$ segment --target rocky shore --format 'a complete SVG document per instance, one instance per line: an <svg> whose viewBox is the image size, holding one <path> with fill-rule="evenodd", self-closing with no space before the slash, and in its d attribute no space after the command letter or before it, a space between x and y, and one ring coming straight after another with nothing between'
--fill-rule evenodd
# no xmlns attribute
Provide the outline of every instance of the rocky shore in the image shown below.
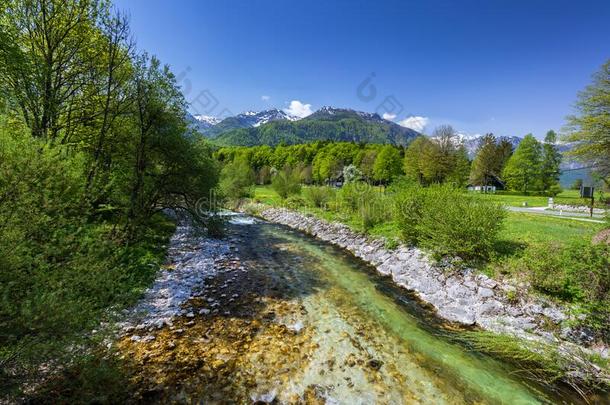
<svg viewBox="0 0 610 405"><path fill-rule="evenodd" d="M373 266L382 274L391 277L396 284L417 293L420 299L434 308L440 318L463 325L476 326L491 332L513 335L519 338L550 344L572 360L574 368L571 372L577 375L582 372L610 383L608 373L587 360L587 356L595 354L607 359L610 354L609 347L595 345L590 335L583 331L565 325L569 319L567 311L546 300L523 293L513 285L497 281L468 269L451 268L451 263L436 263L418 248L402 245L392 250L387 249L383 240L369 238L352 230L340 223L330 223L321 219L282 208L271 208L262 204L250 208L259 216L269 221L285 225L341 247Z"/></svg>

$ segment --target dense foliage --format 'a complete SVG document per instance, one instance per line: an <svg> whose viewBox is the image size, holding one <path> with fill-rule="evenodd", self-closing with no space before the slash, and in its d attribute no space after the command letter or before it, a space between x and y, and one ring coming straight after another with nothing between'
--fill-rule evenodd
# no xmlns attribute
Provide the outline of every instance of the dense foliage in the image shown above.
<svg viewBox="0 0 610 405"><path fill-rule="evenodd" d="M601 243L595 245L587 241L578 241L563 247L551 244L539 245L526 251L522 258L513 264L519 272L525 272L531 282L533 287L544 293L579 305L582 312L587 315L587 325L599 331L606 342L610 341L610 245Z"/></svg>
<svg viewBox="0 0 610 405"><path fill-rule="evenodd" d="M505 210L497 204L490 201L477 198L451 186L446 185L436 186L425 188L418 186L413 186L400 189L396 197L396 220L405 242L419 245L439 256L458 256L464 259L486 259L491 255L505 216Z"/></svg>
<svg viewBox="0 0 610 405"><path fill-rule="evenodd" d="M578 114L568 117L570 134L565 138L569 141L575 142L576 146L572 151L572 155L588 166L592 166L593 170L605 181L606 185L610 187L610 60L608 60L594 76L593 81L585 90L580 93L576 105Z"/></svg>
<svg viewBox="0 0 610 405"><path fill-rule="evenodd" d="M50 360L71 362L65 347L87 347L73 343L85 338L101 319L110 315L109 307L117 309L132 302L150 282L163 258L165 244L174 227L161 213L166 209L176 209L193 214L218 181L217 165L206 143L188 131L184 118L186 105L173 74L155 58L135 53L127 21L122 15L114 13L107 2L84 0L29 0L0 2L0 367L0 386L2 390L17 387L26 380L39 378L37 365Z"/></svg>

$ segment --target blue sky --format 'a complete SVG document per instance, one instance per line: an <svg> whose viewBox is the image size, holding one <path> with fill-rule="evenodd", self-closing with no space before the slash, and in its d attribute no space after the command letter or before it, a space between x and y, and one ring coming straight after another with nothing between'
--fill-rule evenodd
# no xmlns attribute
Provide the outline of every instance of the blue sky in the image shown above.
<svg viewBox="0 0 610 405"><path fill-rule="evenodd" d="M133 32L140 48L158 56L181 77L187 100L193 101L193 111L209 115L222 115L272 107L289 108L291 101L295 112L302 113L328 105L389 114L397 122L416 127L427 122L425 131L430 132L436 124L450 124L460 131L469 134L492 132L498 135L523 135L530 132L541 138L548 129L560 130L572 108L577 92L589 83L590 77L610 56L610 1L327 1L313 1L225 0L205 1L117 0L116 7L130 14Z"/></svg>

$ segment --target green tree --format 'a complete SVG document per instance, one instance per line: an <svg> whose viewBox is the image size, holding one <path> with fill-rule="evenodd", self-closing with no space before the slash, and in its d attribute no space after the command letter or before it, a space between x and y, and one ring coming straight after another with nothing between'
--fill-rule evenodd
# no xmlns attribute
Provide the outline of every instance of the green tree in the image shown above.
<svg viewBox="0 0 610 405"><path fill-rule="evenodd" d="M547 192L551 190L557 190L559 186L560 170L560 166L562 158L557 146L557 135L553 130L549 130L546 135L542 147L543 155L542 153L541 176L542 191Z"/></svg>
<svg viewBox="0 0 610 405"><path fill-rule="evenodd" d="M390 182L400 175L402 171L401 168L401 158L399 150L395 147L391 145L386 145L380 151L376 158L373 170L374 180L386 184Z"/></svg>
<svg viewBox="0 0 610 405"><path fill-rule="evenodd" d="M470 182L475 185L486 186L490 185L494 179L501 179L502 161L502 157L498 155L502 154L501 146L498 144L494 135L490 133L480 139L479 144L475 158L472 164L472 168L470 174ZM485 186L481 190L486 191Z"/></svg>
<svg viewBox="0 0 610 405"><path fill-rule="evenodd" d="M453 167L449 174L448 173L447 181L457 187L462 188L466 186L468 182L469 178L469 174L471 169L471 163L466 149L463 145L458 148L454 154L454 162Z"/></svg>
<svg viewBox="0 0 610 405"><path fill-rule="evenodd" d="M540 188L542 153L540 142L535 139L533 135L527 134L516 149L514 153L509 159L503 173L504 178L509 188L520 191L524 193Z"/></svg>
<svg viewBox="0 0 610 405"><path fill-rule="evenodd" d="M410 143L405 152L403 167L405 173L408 178L421 184L425 183L424 173L422 169L422 158L424 154L424 151L431 142L426 136L419 136Z"/></svg>
<svg viewBox="0 0 610 405"><path fill-rule="evenodd" d="M587 165L593 166L593 170L610 186L610 61L609 59L593 77L593 82L583 91L578 94L578 100L576 104L577 113L568 117L568 133L566 140L575 142L576 146L571 150L571 155Z"/></svg>
<svg viewBox="0 0 610 405"><path fill-rule="evenodd" d="M254 172L246 160L242 158L229 163L222 169L219 186L223 195L231 199L238 199L252 196L252 187L255 181L255 174Z"/></svg>
<svg viewBox="0 0 610 405"><path fill-rule="evenodd" d="M301 190L300 179L300 173L287 166L282 170L275 175L272 180L272 187L278 194L281 198L285 199L289 196L293 195L300 194Z"/></svg>

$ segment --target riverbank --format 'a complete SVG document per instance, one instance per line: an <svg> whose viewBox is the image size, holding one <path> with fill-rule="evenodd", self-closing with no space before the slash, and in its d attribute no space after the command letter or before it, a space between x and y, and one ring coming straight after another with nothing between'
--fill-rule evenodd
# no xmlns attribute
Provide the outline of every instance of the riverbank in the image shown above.
<svg viewBox="0 0 610 405"><path fill-rule="evenodd" d="M284 209L255 204L241 208L266 219L307 233L345 249L376 268L381 274L390 276L397 285L417 293L420 299L434 307L441 318L467 326L476 326L491 332L510 335L531 343L532 348L542 344L557 351L566 362L563 367L567 377L582 380L594 379L606 385L610 384L610 373L597 364L594 359L608 359L608 346L592 346L586 332L567 326L570 316L564 309L547 300L521 293L515 286L494 280L468 269L448 269L449 264L436 264L417 248L400 246L392 250L386 249L384 240L371 238L353 231L343 224L331 223L315 217Z"/></svg>
<svg viewBox="0 0 610 405"><path fill-rule="evenodd" d="M131 401L141 402L328 403L368 404L373 403L556 403L562 398L577 404L581 399L576 392L558 385L544 386L531 381L519 368L473 350L461 340L464 330L443 322L408 293L345 250L287 227L245 216L229 218L226 237L219 240L194 235L185 227L179 227L171 242L167 263L138 305L128 312L119 332L116 354L130 372L124 384L129 386ZM594 402L605 397L588 396Z"/></svg>

